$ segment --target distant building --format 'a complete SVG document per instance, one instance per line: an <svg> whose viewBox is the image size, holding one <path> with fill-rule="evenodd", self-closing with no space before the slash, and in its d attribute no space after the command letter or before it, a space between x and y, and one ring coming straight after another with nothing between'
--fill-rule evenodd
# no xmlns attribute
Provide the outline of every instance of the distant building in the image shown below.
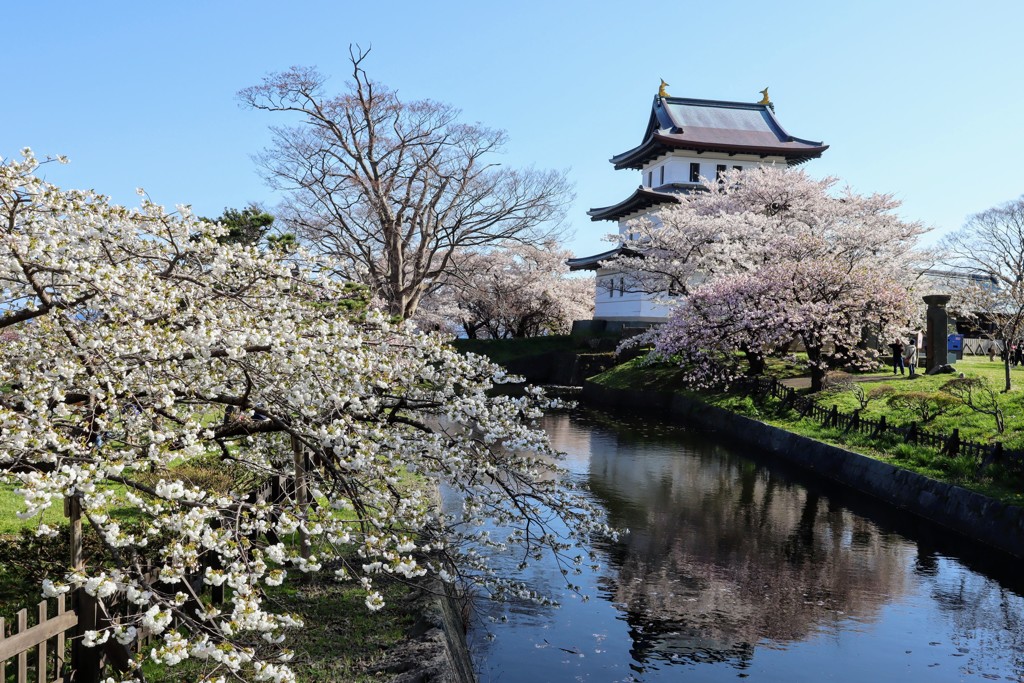
<svg viewBox="0 0 1024 683"><path fill-rule="evenodd" d="M592 209L587 213L593 221L617 221L625 243L629 221L645 216L651 217L665 205L679 202L682 195L701 190L701 177L713 178L728 170L753 168L764 164L797 165L820 156L829 146L789 135L777 120L765 89L761 103L747 103L670 97L663 86L655 100L641 144L610 159L616 170L629 169L641 171L641 184L630 196L614 205ZM620 272L601 263L623 252L621 247L604 253L568 260L571 270L596 270L595 320L647 323L664 322L668 308L661 302L669 293L631 292Z"/></svg>
<svg viewBox="0 0 1024 683"><path fill-rule="evenodd" d="M921 287L930 293L953 294L967 287L979 287L986 290L999 290L998 284L994 276L973 272L946 270L931 268L919 270L918 275Z"/></svg>

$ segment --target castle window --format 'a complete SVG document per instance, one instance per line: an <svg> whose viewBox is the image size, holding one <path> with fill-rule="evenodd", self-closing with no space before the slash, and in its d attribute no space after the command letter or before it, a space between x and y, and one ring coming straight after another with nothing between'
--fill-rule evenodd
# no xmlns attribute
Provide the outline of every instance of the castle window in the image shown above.
<svg viewBox="0 0 1024 683"><path fill-rule="evenodd" d="M665 179L665 167L663 164L659 169L659 186L664 185Z"/></svg>
<svg viewBox="0 0 1024 683"><path fill-rule="evenodd" d="M649 171L651 172L648 172L648 187L652 187L653 185L653 171Z"/></svg>
<svg viewBox="0 0 1024 683"><path fill-rule="evenodd" d="M739 165L734 165L733 168L733 170L738 171L742 171L743 169L743 167Z"/></svg>
<svg viewBox="0 0 1024 683"><path fill-rule="evenodd" d="M700 181L700 163L690 163L690 175L689 180L694 183Z"/></svg>
<svg viewBox="0 0 1024 683"><path fill-rule="evenodd" d="M727 171L728 168L727 165L716 165L716 181L720 183L724 182L723 176Z"/></svg>

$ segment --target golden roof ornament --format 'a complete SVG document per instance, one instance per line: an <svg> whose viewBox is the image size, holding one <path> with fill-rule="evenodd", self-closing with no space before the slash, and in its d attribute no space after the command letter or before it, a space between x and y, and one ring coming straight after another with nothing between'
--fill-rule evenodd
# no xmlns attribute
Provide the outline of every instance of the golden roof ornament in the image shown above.
<svg viewBox="0 0 1024 683"><path fill-rule="evenodd" d="M766 88L760 91L764 97L756 104L763 105L770 105L772 104L769 97L768 92L768 86Z"/></svg>
<svg viewBox="0 0 1024 683"><path fill-rule="evenodd" d="M666 98L670 96L666 89L670 85L662 79L658 93L658 98Z"/></svg>

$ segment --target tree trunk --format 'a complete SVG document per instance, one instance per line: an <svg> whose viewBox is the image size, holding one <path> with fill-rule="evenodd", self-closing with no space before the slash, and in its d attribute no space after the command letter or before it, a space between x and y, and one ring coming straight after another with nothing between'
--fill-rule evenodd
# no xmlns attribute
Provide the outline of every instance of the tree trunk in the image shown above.
<svg viewBox="0 0 1024 683"><path fill-rule="evenodd" d="M820 392L824 386L824 379L828 370L821 365L821 358L822 352L821 347L807 344L806 339L804 343L808 358L811 374L811 393Z"/></svg>
<svg viewBox="0 0 1024 683"><path fill-rule="evenodd" d="M742 350L748 363L748 370L747 374L750 376L758 376L764 374L766 366L765 360L763 355L745 348Z"/></svg>
<svg viewBox="0 0 1024 683"><path fill-rule="evenodd" d="M826 374L826 370L816 366L812 366L811 371L811 392L814 393L821 391L824 386L824 381Z"/></svg>

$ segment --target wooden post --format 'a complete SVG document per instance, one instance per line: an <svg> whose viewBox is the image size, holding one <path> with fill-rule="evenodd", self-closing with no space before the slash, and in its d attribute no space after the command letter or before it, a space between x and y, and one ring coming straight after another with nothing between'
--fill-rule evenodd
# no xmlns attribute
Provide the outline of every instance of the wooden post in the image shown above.
<svg viewBox="0 0 1024 683"><path fill-rule="evenodd" d="M44 638L37 646L37 679L38 683L50 683L46 673L47 669L47 642ZM47 620L47 601L43 600L38 604L37 611L38 624L44 624Z"/></svg>
<svg viewBox="0 0 1024 683"><path fill-rule="evenodd" d="M72 661L73 679L75 683L99 683L103 664L101 647L84 647L82 640L86 631L99 629L99 611L96 598L87 594L83 589L75 591L76 601L75 609L78 615L78 623L72 647Z"/></svg>
<svg viewBox="0 0 1024 683"><path fill-rule="evenodd" d="M295 479L295 502L304 517L308 503L305 470L305 457L303 445L297 437L292 436L293 455ZM300 528L299 534L300 550L300 556L307 560L310 556L308 534Z"/></svg>
<svg viewBox="0 0 1024 683"><path fill-rule="evenodd" d="M87 648L82 645L82 639L86 630L97 630L98 607L93 597L85 593L80 587L72 593L72 608L78 615L78 624L72 644L71 660L74 679L76 683L97 683L100 679L100 648ZM70 534L70 566L76 570L84 569L84 561L82 536L83 532L80 500L75 496L65 497L65 515L69 518Z"/></svg>
<svg viewBox="0 0 1024 683"><path fill-rule="evenodd" d="M64 671L67 653L66 655L65 631L62 630L57 634L55 646L55 679L60 679ZM64 614L66 610L64 593L57 596L57 616L59 617Z"/></svg>
<svg viewBox="0 0 1024 683"><path fill-rule="evenodd" d="M65 497L65 516L69 517L70 537L69 543L70 549L70 567L76 570L80 570L84 568L84 564L82 532L81 504L78 498L74 496Z"/></svg>
<svg viewBox="0 0 1024 683"><path fill-rule="evenodd" d="M886 419L885 415L882 415L879 420L877 427L872 436L877 437L884 433L887 429Z"/></svg>
<svg viewBox="0 0 1024 683"><path fill-rule="evenodd" d="M27 679L27 673L28 655L27 650L23 650L17 657L17 672L16 674L18 683L26 683ZM22 609L16 613L16 620L18 632L21 633L28 629L27 618L27 609Z"/></svg>
<svg viewBox="0 0 1024 683"><path fill-rule="evenodd" d="M947 442L946 448L947 454L951 457L955 457L958 455L960 448L960 441L959 430L958 428L954 428L950 437Z"/></svg>

